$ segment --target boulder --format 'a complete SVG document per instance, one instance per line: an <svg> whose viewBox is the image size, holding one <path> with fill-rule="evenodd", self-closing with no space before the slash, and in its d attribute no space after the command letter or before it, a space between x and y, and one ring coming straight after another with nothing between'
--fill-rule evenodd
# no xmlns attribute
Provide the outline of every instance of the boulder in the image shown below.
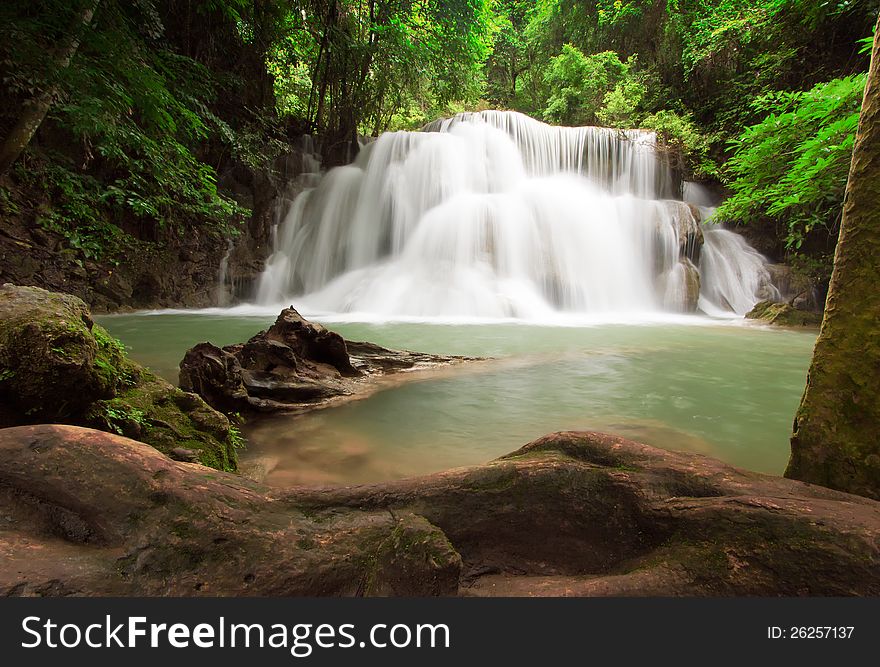
<svg viewBox="0 0 880 667"><path fill-rule="evenodd" d="M0 595L248 596L339 595L455 595L462 561L441 531L420 516L404 511L340 509L328 512L298 508L294 500L274 498L271 490L230 474L219 473L196 464L172 461L147 445L112 434L70 426L48 425L0 429L0 505L5 519L0 527L0 550L5 560L0 572Z"/></svg>
<svg viewBox="0 0 880 667"><path fill-rule="evenodd" d="M375 388L375 382L380 378L393 373L475 360L474 358L424 354L391 350L369 343L347 341L340 335L302 317L294 308L283 309L273 326L243 343L220 348L208 342L198 344L187 352L180 364L179 384L184 389L198 394L213 407L226 413L249 412L303 411L336 400L362 394Z"/></svg>
<svg viewBox="0 0 880 667"><path fill-rule="evenodd" d="M83 413L95 400L112 397L118 389L119 375L112 370L118 362L117 351L108 342L109 338L93 324L88 308L80 299L69 295L53 293L37 288L4 284L0 289L0 397L10 413L6 418L33 422L63 420ZM97 338L93 331L100 331Z"/></svg>
<svg viewBox="0 0 880 667"><path fill-rule="evenodd" d="M139 439L166 453L180 447L193 450L204 465L232 471L237 465L236 446L241 444L240 437L225 415L214 410L197 395L183 392L127 358L124 346L92 321L88 308L79 298L32 287L21 287L5 284L0 290L0 426L55 422L89 426Z"/></svg>
<svg viewBox="0 0 880 667"><path fill-rule="evenodd" d="M668 452L606 434L569 432L548 435L494 462L422 477L366 486L329 489L276 489L194 464L173 461L149 447L116 435L68 426L46 425L0 429L0 506L5 520L0 526L0 595L562 595L767 596L880 594L880 502L786 479L743 471L697 454Z"/></svg>
<svg viewBox="0 0 880 667"><path fill-rule="evenodd" d="M811 279L793 271L790 266L783 264L768 264L767 269L770 274L773 285L777 288L779 299L791 305L796 309L805 311L820 312L824 309L825 291Z"/></svg>
<svg viewBox="0 0 880 667"><path fill-rule="evenodd" d="M817 327L821 325L823 314L805 310L800 310L789 304L766 300L757 303L745 317L749 319L759 320L771 325L790 327Z"/></svg>

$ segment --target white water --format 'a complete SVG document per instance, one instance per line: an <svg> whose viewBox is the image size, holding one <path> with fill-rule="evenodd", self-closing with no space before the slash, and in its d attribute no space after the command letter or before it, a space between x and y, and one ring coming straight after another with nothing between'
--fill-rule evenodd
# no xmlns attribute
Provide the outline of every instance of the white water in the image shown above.
<svg viewBox="0 0 880 667"><path fill-rule="evenodd" d="M748 245L743 237L725 229L709 228L704 231L705 242L702 249L700 268L702 280L699 304L700 309L711 316L730 311L738 315L745 315L761 299L779 300L781 295L772 283L764 257Z"/></svg>
<svg viewBox="0 0 880 667"><path fill-rule="evenodd" d="M257 302L266 306L296 299L297 306L311 313L357 313L376 318L510 318L539 321L561 314L599 315L689 311L695 303L688 295L688 276L696 272L698 224L689 205L670 199L673 179L656 154L653 133L595 128L554 128L517 113L496 111L461 115L431 124L424 132L389 132L363 149L354 164L330 170L313 189L306 190L293 201L276 235L275 250L259 283ZM740 314L755 302L768 277L762 260L741 238L723 230L706 230L700 269L704 286L699 300L704 310Z"/></svg>

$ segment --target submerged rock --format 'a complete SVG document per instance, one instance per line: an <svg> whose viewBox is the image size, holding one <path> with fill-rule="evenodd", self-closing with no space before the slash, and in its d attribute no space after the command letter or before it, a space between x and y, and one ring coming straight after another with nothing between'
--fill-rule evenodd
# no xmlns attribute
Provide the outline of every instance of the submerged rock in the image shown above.
<svg viewBox="0 0 880 667"><path fill-rule="evenodd" d="M749 319L753 319L779 326L815 327L821 326L822 314L805 310L801 310L789 304L770 301L760 301L745 317Z"/></svg>
<svg viewBox="0 0 880 667"><path fill-rule="evenodd" d="M236 447L240 439L227 417L213 409L198 396L178 389L127 358L123 345L92 320L87 306L78 297L50 292L34 287L20 287L7 284L0 287L0 426L56 422L88 426L139 439L166 453L181 447L196 452L197 459L203 464L223 470L234 470L237 464Z"/></svg>
<svg viewBox="0 0 880 667"><path fill-rule="evenodd" d="M46 425L0 429L0 547L5 563L0 570L0 595L662 595L666 596L797 595L880 595L880 502L791 480L743 471L699 455L668 452L606 434L566 432L546 436L493 463L406 480L337 489L272 489L236 476L170 460L146 445L111 434L68 426Z"/></svg>
<svg viewBox="0 0 880 667"><path fill-rule="evenodd" d="M213 407L227 413L252 411L269 412L307 409L339 397L356 395L370 389L377 377L418 368L427 368L476 359L390 350L371 343L346 341L342 336L302 317L293 307L283 309L271 328L257 334L245 343L220 348L208 342L198 344L189 350L180 364L180 386L201 396Z"/></svg>

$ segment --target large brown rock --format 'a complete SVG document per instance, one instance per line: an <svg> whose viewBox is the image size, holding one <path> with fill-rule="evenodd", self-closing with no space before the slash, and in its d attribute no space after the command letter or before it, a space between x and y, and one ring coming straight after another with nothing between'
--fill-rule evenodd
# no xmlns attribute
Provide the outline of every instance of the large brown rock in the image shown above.
<svg viewBox="0 0 880 667"><path fill-rule="evenodd" d="M442 533L422 517L404 511L336 509L327 512L300 507L295 498L278 498L267 488L195 464L175 463L147 445L107 433L69 426L32 426L0 430L0 505L5 520L0 525L0 595L278 595L443 595L457 592L460 558Z"/></svg>
<svg viewBox="0 0 880 667"><path fill-rule="evenodd" d="M482 595L880 595L880 502L794 481L742 471L698 455L662 451L609 435L593 433L558 433L540 439L495 462L413 479L352 488L279 490L195 465L171 461L147 446L114 435L66 426L35 426L0 430L0 506L6 519L0 526L0 594L48 595Z"/></svg>
<svg viewBox="0 0 880 667"><path fill-rule="evenodd" d="M31 418L36 421L58 420L83 411L95 400L112 397L116 389L116 378L103 367L112 360L100 358L98 342L93 333L94 326L87 306L79 299L71 295L52 293L35 287L22 287L6 284L0 287L0 398L7 413L6 420Z"/></svg>
<svg viewBox="0 0 880 667"><path fill-rule="evenodd" d="M208 342L201 343L188 350L180 365L179 381L181 388L198 394L213 407L227 413L254 411L265 412L306 410L346 396L352 396L372 390L377 378L390 374L421 368L427 368L475 359L391 350L369 343L347 341L340 335L302 317L294 308L283 309L271 328L257 334L245 343L220 348Z"/></svg>

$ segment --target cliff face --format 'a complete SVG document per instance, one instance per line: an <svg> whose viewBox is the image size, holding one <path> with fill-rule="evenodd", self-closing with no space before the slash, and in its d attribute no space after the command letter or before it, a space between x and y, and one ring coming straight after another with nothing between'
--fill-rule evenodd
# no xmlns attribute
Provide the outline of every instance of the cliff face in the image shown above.
<svg viewBox="0 0 880 667"><path fill-rule="evenodd" d="M310 138L300 138L298 146L264 169L256 170L234 163L220 176L219 189L252 213L229 233L197 224L160 229L157 234L144 234L130 221L104 221L109 229L118 224L120 234L112 252L98 253L40 222L41 216L52 203L41 199L34 191L7 180L0 203L0 282L39 287L80 297L94 312L173 307L205 307L225 304L238 298L249 298L271 248L271 229L292 199L311 183L308 175L321 169Z"/></svg>
<svg viewBox="0 0 880 667"><path fill-rule="evenodd" d="M197 229L184 237L167 237L154 242L132 240L119 259L87 259L77 250L69 247L61 235L41 228L25 219L5 219L0 226L0 282L34 286L78 296L97 312L108 312L117 310L182 306L203 307L215 304L218 269L227 245L224 239Z"/></svg>

